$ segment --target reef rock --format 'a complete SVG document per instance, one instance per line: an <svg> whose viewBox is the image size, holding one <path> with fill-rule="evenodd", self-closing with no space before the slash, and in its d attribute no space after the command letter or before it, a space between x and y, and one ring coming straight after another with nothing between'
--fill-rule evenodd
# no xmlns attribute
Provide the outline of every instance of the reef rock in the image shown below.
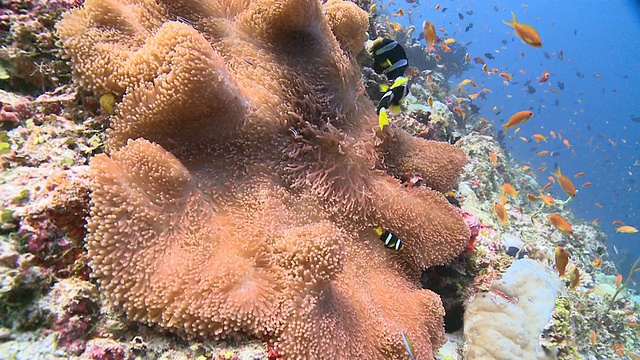
<svg viewBox="0 0 640 360"><path fill-rule="evenodd" d="M92 205L86 241L92 274L110 301L123 309L131 319L206 337L225 337L240 331L267 340L286 358L333 359L406 359L401 333L406 332L414 342L418 356L428 358L444 342L443 309L439 296L419 287L419 271L425 267L448 262L461 252L471 236L462 218L440 193L454 187L467 159L462 151L445 143L413 138L395 125L379 130L374 106L365 93L355 55L362 50L369 16L352 3L340 0L216 1L90 1L65 15L57 28L78 82L98 95L111 94L117 98L107 141L107 153L91 159ZM404 240L401 251L386 249L372 228L381 225ZM397 179L407 172L422 174L428 187L407 187Z"/></svg>
<svg viewBox="0 0 640 360"><path fill-rule="evenodd" d="M560 280L554 272L532 259L521 259L514 262L504 274L502 278L493 282L489 291L477 293L475 297L467 306L464 318L464 335L467 346L465 356L467 360L485 359L504 360L520 359L525 360L546 360L557 359L554 349L545 349L540 344L540 336L549 321L556 302L557 295L563 288Z"/></svg>

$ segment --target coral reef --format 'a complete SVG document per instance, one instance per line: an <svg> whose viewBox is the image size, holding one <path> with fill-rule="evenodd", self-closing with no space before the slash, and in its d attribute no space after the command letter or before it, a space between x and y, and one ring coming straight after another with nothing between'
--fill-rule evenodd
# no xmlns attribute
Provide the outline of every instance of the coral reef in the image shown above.
<svg viewBox="0 0 640 360"><path fill-rule="evenodd" d="M490 291L478 293L473 301L468 304L465 313L465 338L467 346L465 359L511 359L515 357L521 359L556 359L555 349L546 349L540 346L539 337L551 317L551 313L555 306L557 293L561 290L561 284L556 274L532 259L522 259L514 262L501 279L493 282Z"/></svg>
<svg viewBox="0 0 640 360"><path fill-rule="evenodd" d="M285 0L244 2L197 2L87 1L82 8L68 12L57 28L79 83L99 95L113 94L117 100L107 142L108 155L96 155L90 163L92 209L88 222L87 248L93 273L107 297L133 319L202 336L224 337L240 332L267 338L279 353L292 358L402 358L407 355L400 335L403 330L412 337L417 353L427 358L444 342L442 305L437 295L418 287L420 269L450 261L463 250L471 235L463 219L439 192L455 186L467 157L449 144L414 138L394 125L379 131L374 107L365 95L355 56L362 48L369 17L352 3L336 0L326 2ZM403 238L405 246L398 254L385 248L371 229L379 225ZM406 187L397 179L407 172L421 173L428 187Z"/></svg>
<svg viewBox="0 0 640 360"><path fill-rule="evenodd" d="M573 334L574 331L571 320L572 309L570 300L563 296L558 296L556 300L556 304L551 316L551 320L544 330L541 336L541 343L543 347L550 349L556 349L558 358L567 360L574 359L580 359L577 353L577 348Z"/></svg>
<svg viewBox="0 0 640 360"><path fill-rule="evenodd" d="M51 90L60 85L70 81L70 70L66 63L57 57L59 49L55 45L56 38L54 29L54 25L61 13L68 9L78 5L79 0L47 0L43 1L9 0L3 2L0 11L0 84L3 88L16 90L22 93L35 93Z"/></svg>

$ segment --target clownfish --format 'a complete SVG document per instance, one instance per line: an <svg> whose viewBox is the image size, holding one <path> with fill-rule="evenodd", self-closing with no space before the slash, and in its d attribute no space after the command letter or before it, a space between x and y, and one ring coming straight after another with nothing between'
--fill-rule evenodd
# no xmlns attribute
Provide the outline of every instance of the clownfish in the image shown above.
<svg viewBox="0 0 640 360"><path fill-rule="evenodd" d="M378 103L377 110L379 117L379 125L381 130L387 125L389 124L387 113L387 109L395 113L400 112L400 101L408 92L407 81L408 83L408 78L404 77L398 77L391 86L381 84L380 89L384 94Z"/></svg>
<svg viewBox="0 0 640 360"><path fill-rule="evenodd" d="M376 73L380 74L384 73L390 81L404 75L404 73L409 64L405 50L397 41L386 38L378 38L373 43L371 47L371 51L374 61L373 68Z"/></svg>
<svg viewBox="0 0 640 360"><path fill-rule="evenodd" d="M385 230L381 227L377 227L373 229L379 237L384 243L386 248L397 250L401 249L402 245L402 240L396 235L387 230Z"/></svg>

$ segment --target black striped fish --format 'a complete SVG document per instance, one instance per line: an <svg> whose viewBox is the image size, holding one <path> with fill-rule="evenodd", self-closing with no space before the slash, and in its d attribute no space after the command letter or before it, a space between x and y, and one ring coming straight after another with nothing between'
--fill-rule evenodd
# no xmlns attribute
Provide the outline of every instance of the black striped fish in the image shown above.
<svg viewBox="0 0 640 360"><path fill-rule="evenodd" d="M390 249L399 250L402 246L402 240L396 235L387 230L385 230L381 227L375 227L374 230L381 240L385 243L385 247Z"/></svg>

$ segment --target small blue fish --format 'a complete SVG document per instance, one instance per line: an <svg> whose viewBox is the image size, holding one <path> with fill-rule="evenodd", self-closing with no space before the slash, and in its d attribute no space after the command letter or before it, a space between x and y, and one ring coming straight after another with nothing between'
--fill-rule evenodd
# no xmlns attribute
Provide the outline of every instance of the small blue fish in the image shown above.
<svg viewBox="0 0 640 360"><path fill-rule="evenodd" d="M414 348L412 340L408 337L404 330L402 332L402 336L403 342L412 360L417 360L415 355L414 352Z"/></svg>

